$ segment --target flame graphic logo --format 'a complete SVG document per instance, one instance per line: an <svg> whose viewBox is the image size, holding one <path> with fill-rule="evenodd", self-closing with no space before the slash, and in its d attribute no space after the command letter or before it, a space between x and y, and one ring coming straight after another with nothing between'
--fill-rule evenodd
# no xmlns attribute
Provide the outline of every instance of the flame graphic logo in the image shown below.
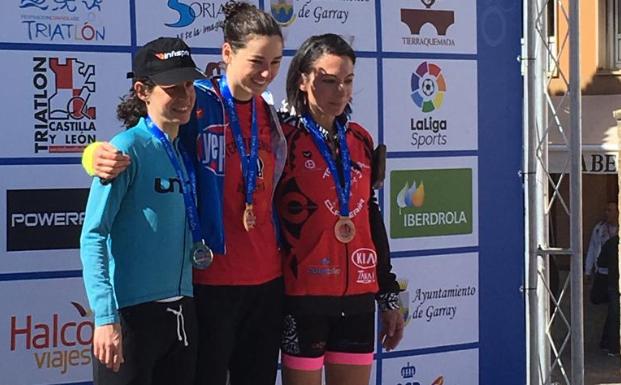
<svg viewBox="0 0 621 385"><path fill-rule="evenodd" d="M419 208L424 204L425 194L424 184L422 180L417 187L415 180L410 187L407 181L404 186L397 195L397 205L400 211L404 208L411 207L415 207Z"/></svg>

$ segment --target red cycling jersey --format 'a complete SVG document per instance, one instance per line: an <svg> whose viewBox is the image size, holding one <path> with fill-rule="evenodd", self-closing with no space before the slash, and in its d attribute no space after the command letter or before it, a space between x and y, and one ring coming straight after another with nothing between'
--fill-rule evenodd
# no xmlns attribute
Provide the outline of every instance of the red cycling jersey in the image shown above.
<svg viewBox="0 0 621 385"><path fill-rule="evenodd" d="M282 124L288 144L288 158L277 192L277 206L281 221L281 234L286 248L283 271L287 296L353 296L378 292L377 264L378 257L371 233L369 210L369 201L371 197L371 168L373 148L372 139L366 130L354 122L347 125L346 138L351 158L351 193L349 203L350 217L355 226L355 236L350 243L341 243L336 239L334 228L339 218L339 205L334 181L326 162L317 148L310 133L300 122L292 121L294 125ZM339 157L336 164L341 167Z"/></svg>
<svg viewBox="0 0 621 385"><path fill-rule="evenodd" d="M248 232L243 226L242 219L245 206L245 183L243 178L240 159L236 145L226 116L225 131L225 169L223 205L226 255L215 254L213 264L207 270L194 270L194 283L210 285L255 285L267 282L281 276L281 257L278 249L273 220L272 203L274 164L274 154L272 153L270 120L268 107L262 97L256 97L257 121L259 129L259 151L257 183L253 201L254 213L256 217L256 227ZM251 125L251 102L235 102L247 153L249 148Z"/></svg>

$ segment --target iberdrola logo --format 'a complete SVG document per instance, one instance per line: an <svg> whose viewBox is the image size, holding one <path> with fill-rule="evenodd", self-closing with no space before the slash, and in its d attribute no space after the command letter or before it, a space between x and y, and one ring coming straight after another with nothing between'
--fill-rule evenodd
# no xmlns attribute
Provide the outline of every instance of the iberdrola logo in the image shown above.
<svg viewBox="0 0 621 385"><path fill-rule="evenodd" d="M426 61L421 63L411 77L411 88L412 92L411 97L414 102L423 112L428 113L440 108L443 103L445 93L447 89L446 82L441 69L438 65Z"/></svg>
<svg viewBox="0 0 621 385"><path fill-rule="evenodd" d="M473 177L472 169L467 168L455 169L399 170L390 171L390 235L392 239L403 238L453 235L458 234L471 234L473 230Z"/></svg>
<svg viewBox="0 0 621 385"><path fill-rule="evenodd" d="M271 13L275 20L282 26L287 26L292 24L295 20L293 0L271 0L270 4L271 6Z"/></svg>
<svg viewBox="0 0 621 385"><path fill-rule="evenodd" d="M417 187L416 181L413 181L411 187L407 181L403 188L399 192L396 199L397 205L400 209L410 207L414 207L419 208L423 205L425 197L425 193L424 184L422 179Z"/></svg>

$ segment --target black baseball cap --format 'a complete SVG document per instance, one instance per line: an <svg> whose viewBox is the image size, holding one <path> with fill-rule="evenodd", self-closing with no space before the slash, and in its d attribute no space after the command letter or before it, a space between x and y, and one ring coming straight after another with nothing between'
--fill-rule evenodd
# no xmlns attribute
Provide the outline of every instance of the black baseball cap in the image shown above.
<svg viewBox="0 0 621 385"><path fill-rule="evenodd" d="M204 79L205 77L196 67L195 63L191 56L191 51L188 45L182 40L178 38L165 37L161 37L146 44L142 47L138 49L133 59L132 72L128 73L126 77L135 79L148 78L158 85L169 85L181 83L190 80Z"/></svg>

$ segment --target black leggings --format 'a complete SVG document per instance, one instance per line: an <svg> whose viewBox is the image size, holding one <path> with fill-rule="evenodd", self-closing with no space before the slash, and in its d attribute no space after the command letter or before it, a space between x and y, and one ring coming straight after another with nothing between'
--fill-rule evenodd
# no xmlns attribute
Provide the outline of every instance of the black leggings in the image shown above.
<svg viewBox="0 0 621 385"><path fill-rule="evenodd" d="M196 385L225 385L230 372L230 385L274 385L276 379L279 349L282 327L284 286L281 278L260 285L222 286L195 285L195 291L199 328L199 346Z"/></svg>
<svg viewBox="0 0 621 385"><path fill-rule="evenodd" d="M177 301L171 302L151 302L123 308L119 312L122 331L122 338L124 362L116 373L109 369L93 356L93 371L94 385L193 385L196 365L197 339L197 327L195 306L192 298L185 297Z"/></svg>

